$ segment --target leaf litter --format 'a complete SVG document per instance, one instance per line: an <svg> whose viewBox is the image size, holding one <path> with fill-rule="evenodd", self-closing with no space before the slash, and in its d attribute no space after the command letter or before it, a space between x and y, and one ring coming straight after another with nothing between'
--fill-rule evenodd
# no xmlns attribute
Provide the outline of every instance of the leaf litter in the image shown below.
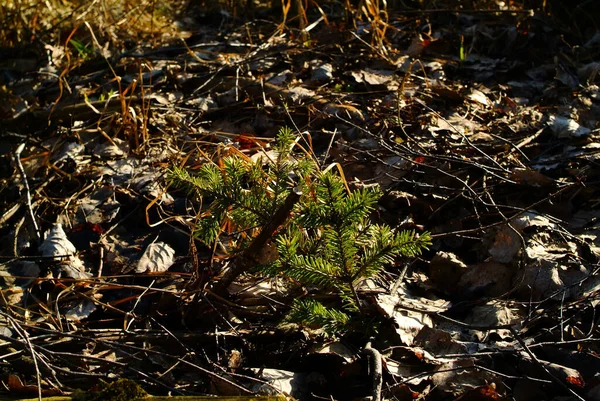
<svg viewBox="0 0 600 401"><path fill-rule="evenodd" d="M404 14L391 7L386 21L374 17L369 0L357 28L342 25L341 2L331 1L327 21L312 25L306 42L297 27L258 20L242 24L220 6L213 10L197 7L191 16L135 41L121 24L62 31L89 45L73 48L49 34L46 45L24 52L23 44L3 34L9 62L2 64L0 163L0 274L1 278L0 345L6 376L1 378L11 392L50 394L91 386L100 379L131 377L154 393L234 395L283 393L305 399L328 397L343 400L372 394L373 364L362 350L368 341L381 352L384 399L530 400L595 399L599 395L598 324L600 233L598 226L598 37L578 30L581 20L565 21L536 10L497 8L490 10L412 10ZM384 191L377 217L394 227L431 231L435 240L430 250L412 263L400 260L387 268L385 276L361 287L378 319L377 332L349 333L336 341L324 338L316 327L303 327L287 331L276 325L290 303L289 282L247 274L230 286L227 299L205 290L232 261L223 243L210 250L190 236L203 208L189 196L170 187L165 172L173 165L194 169L230 154L269 158L269 144L280 126L292 126L312 139L306 147L325 165L339 163L351 187L379 185ZM26 145L20 158L31 192L31 204L26 204L24 178L15 164L14 149ZM28 209L47 234L38 242ZM307 10L311 23L319 18L317 9ZM32 373L31 357L43 365ZM382 42L376 37L387 26ZM47 11L61 14L62 6Z"/></svg>

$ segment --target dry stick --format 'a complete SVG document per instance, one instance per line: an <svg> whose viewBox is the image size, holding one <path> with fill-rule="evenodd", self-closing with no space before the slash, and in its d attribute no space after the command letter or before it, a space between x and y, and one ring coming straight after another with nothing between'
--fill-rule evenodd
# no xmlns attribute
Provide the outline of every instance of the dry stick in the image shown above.
<svg viewBox="0 0 600 401"><path fill-rule="evenodd" d="M111 102L104 100L98 100L74 104L64 105L64 102L57 104L51 114L51 110L41 110L23 113L19 116L4 122L9 127L15 127L22 123L41 120L48 120L51 115L53 119L58 120L67 118L74 116L81 120L90 119L98 116L90 106L103 111L103 113L110 112L115 112L122 109L122 104L119 102ZM141 103L142 99L136 96L125 97L126 101L136 104Z"/></svg>
<svg viewBox="0 0 600 401"><path fill-rule="evenodd" d="M451 162L457 163L480 168L489 174L503 181L514 184L514 181L502 176L495 172L504 173L508 171L503 167L486 166L475 161L460 159L456 157L441 155L433 155L426 152L423 148L423 153L417 153L406 147L404 147L407 152L415 156L421 156ZM380 145L409 162L416 165L432 168L443 174L447 175L455 179L458 178L442 170L415 161L403 155L397 150L384 141L380 141ZM344 122L351 125L355 128L375 138L377 137L367 129L337 115L335 117ZM409 140L415 142L415 144L419 145L419 143L409 136ZM475 196L477 196L471 188L467 186L470 192L473 192ZM484 152L476 148L481 153L489 158ZM428 105L423 105L428 109L432 110ZM389 164L379 158L376 158L386 164ZM469 145L474 146L470 142ZM401 150L404 146L400 146ZM464 184L460 179L460 182ZM453 126L452 128L456 130Z"/></svg>
<svg viewBox="0 0 600 401"><path fill-rule="evenodd" d="M483 204L488 205L468 183L457 176L443 170L443 169L418 162L400 153L384 141L379 142L384 147L408 162L414 165L433 169L441 174L445 175L460 182L464 187L467 190ZM493 172L494 167L481 165L479 163L467 162L457 159L449 159L449 161L461 163L481 168L489 174L507 182L514 183L514 182L503 177ZM370 131L351 122L351 121L344 119L339 116L335 116L340 120L351 125L360 130L368 134L373 136ZM369 151L364 151L369 155L386 164L389 164L376 156L371 154ZM443 157L436 155L435 158L444 160ZM434 157L430 155L418 155L421 156ZM392 168L397 168L393 165L391 165Z"/></svg>
<svg viewBox="0 0 600 401"><path fill-rule="evenodd" d="M257 264L255 256L263 249L268 240L272 237L277 228L284 223L294 206L301 197L302 193L299 189L293 189L289 194L282 205L275 213L268 224L264 227L248 248L239 255L236 262L222 277L212 288L212 292L218 294L224 294L231 283L242 273Z"/></svg>
<svg viewBox="0 0 600 401"><path fill-rule="evenodd" d="M519 343L524 349L536 365L542 369L551 379L551 380L562 388L574 395L579 400L585 401L585 399L580 396L571 389L564 383L550 372L537 358L532 352L517 332L513 324L495 325L482 326L465 323L448 317L434 311L428 311L401 305L397 305L396 308L415 311L427 314L431 314L462 327L475 330L508 329Z"/></svg>
<svg viewBox="0 0 600 401"><path fill-rule="evenodd" d="M101 342L107 345L115 345L114 350L118 347L128 348L139 352L143 352L155 354L174 359L185 365L189 366L198 370L204 373L210 378L227 384L237 389L242 393L247 394L252 394L252 392L244 387L233 382L224 377L218 375L218 374L200 366L175 355L170 354L150 349L133 346L129 344L120 344L113 341L95 340Z"/></svg>
<svg viewBox="0 0 600 401"><path fill-rule="evenodd" d="M25 147L25 143L21 143L16 149L14 154L15 158L15 162L22 178L26 192L26 196L27 204L31 220L38 240L42 239L34 214L32 206L30 190L26 174L20 160L20 156Z"/></svg>
<svg viewBox="0 0 600 401"><path fill-rule="evenodd" d="M507 324L483 326L466 323L459 321L443 315L438 312L433 311L429 311L402 305L397 305L396 308L410 310L427 314L434 315L462 327L474 330L485 330L504 329L508 329L523 348L536 365L542 369L552 380L555 383L575 396L579 400L585 401L586 400L572 390L564 383L550 372L537 358L525 343L515 328L513 324Z"/></svg>
<svg viewBox="0 0 600 401"><path fill-rule="evenodd" d="M574 282L559 289L550 294L545 298L539 301L535 302L538 308L544 303L549 300L553 300L557 295L561 293L566 294L567 291L572 288L579 287L583 282L587 280L591 277L596 277L600 271L600 267L597 267L583 278L575 281ZM584 339L588 338L592 337L595 328L598 324L598 320L600 320L593 317L592 324L588 333ZM555 342L555 344L568 343L568 341L562 341L560 342ZM553 330L558 326L548 328L551 332ZM534 344L529 346L531 348L538 345ZM586 297L587 298L593 297L593 294ZM531 305L534 303L530 300L529 303ZM575 302L581 302L584 300L579 300ZM593 308L594 314L595 317L595 308ZM583 340L583 339L579 339L574 342ZM566 320L568 322L572 317ZM533 322L533 319L529 320Z"/></svg>
<svg viewBox="0 0 600 401"><path fill-rule="evenodd" d="M372 348L371 341L369 341L363 350L363 354L365 354L370 361L369 368L369 372L371 375L373 380L372 385L372 401L381 401L382 381L382 358L380 353L376 348Z"/></svg>
<svg viewBox="0 0 600 401"><path fill-rule="evenodd" d="M446 233L434 234L430 236L433 238L440 238L455 235L476 233L484 231L488 229L508 223L511 221L524 214L543 203L552 199L569 189L574 188L572 187L579 185L575 183L563 186L564 187L542 199L532 204L508 218L504 220L487 225L479 228L471 229L458 230Z"/></svg>
<svg viewBox="0 0 600 401"><path fill-rule="evenodd" d="M554 375L545 367L533 353L526 344L517 332L515 328L511 326L509 329L515 338L524 349L536 365L540 368L550 377L552 381L565 390L570 393L579 400L585 401L585 399L580 396Z"/></svg>
<svg viewBox="0 0 600 401"><path fill-rule="evenodd" d="M483 325L479 325L467 323L442 315L440 311L429 310L417 308L399 303L395 305L395 309L403 309L429 315L432 315L436 317L449 322L458 326L466 328L472 330L485 331L501 329L510 329L514 324Z"/></svg>
<svg viewBox="0 0 600 401"><path fill-rule="evenodd" d="M129 312L125 314L125 319L132 318L123 326L125 326L124 331L128 333L129 329L136 319L134 312L139 303L148 291L150 291L152 287L156 282L155 278L139 296L138 296L136 301L133 306Z"/></svg>
<svg viewBox="0 0 600 401"><path fill-rule="evenodd" d="M13 318L7 315L6 317L10 322L13 327L18 334L22 337L30 351L33 361L36 373L37 384L38 394L38 400L42 401L42 397L41 376L37 362L38 356L32 345L27 332L21 328Z"/></svg>
<svg viewBox="0 0 600 401"><path fill-rule="evenodd" d="M466 10L468 9L459 10L452 8L439 8L441 9L407 10L402 10L402 14L426 14L441 13L464 14L514 14L533 15L535 11L534 9L524 9L520 10L512 9L480 9Z"/></svg>
<svg viewBox="0 0 600 401"><path fill-rule="evenodd" d="M134 351L154 354L169 358L172 358L186 365L194 368L204 373L210 378L224 382L245 394L252 394L249 390L231 381L224 377L219 376L218 374L191 362L187 361L176 355L166 353L152 349L142 348L129 344L119 343L115 341L88 337L82 335L74 334L70 332L56 333L56 331L40 327L25 326L43 332L50 333L52 336L57 335L85 341L90 341L103 344L114 350L120 350L121 352L129 354L125 349L135 350ZM129 366L129 369L171 390L171 388L147 375L134 369ZM1 316L8 316L4 314L0 311ZM115 332L122 332L122 330L115 330Z"/></svg>
<svg viewBox="0 0 600 401"><path fill-rule="evenodd" d="M474 149L484 157L491 161L491 162L495 164L503 171L508 171L508 169L504 168L500 163L483 151L472 143L466 135L458 129L445 118L440 114L425 103L421 100L417 98L414 98L414 101L422 106L428 110L432 113L438 118L442 120L451 127L450 128L463 138L467 145Z"/></svg>
<svg viewBox="0 0 600 401"><path fill-rule="evenodd" d="M509 379L522 379L524 378L531 381L548 384L546 383L553 383L548 380L539 379L527 376L515 376L509 375L475 364L476 365L465 367L460 367L448 369L442 369L434 371L433 372L429 371L417 374L404 379L400 382L394 384L388 387L388 391L393 389L406 383L410 383L411 380L417 379L424 376L439 374L449 372L465 371L474 370L481 370L486 371L499 376Z"/></svg>

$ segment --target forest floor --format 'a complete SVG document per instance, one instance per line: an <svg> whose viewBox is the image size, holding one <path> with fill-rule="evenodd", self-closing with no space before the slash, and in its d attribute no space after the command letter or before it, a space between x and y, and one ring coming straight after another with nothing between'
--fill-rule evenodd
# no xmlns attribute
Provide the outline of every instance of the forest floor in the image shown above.
<svg viewBox="0 0 600 401"><path fill-rule="evenodd" d="M374 395L397 400L600 400L600 207L600 75L600 32L580 13L567 18L524 8L465 8L448 1L448 7L376 10L373 0L352 20L340 1L307 9L304 29L298 29L298 18L282 22L281 14L259 7L248 22L242 9L189 7L178 14L155 0L106 8L107 0L64 10L66 2L46 2L30 7L3 6L4 27L0 63L0 271L1 279L0 340L1 392L17 397L61 395L119 378L132 379L153 395L220 395L282 394L300 399L348 400L372 395L378 367L366 343L381 354L383 387ZM350 189L379 185L383 193L375 218L397 229L431 232L432 246L416 259L399 259L359 289L374 325L331 339L316 327L297 326L290 332L277 324L289 308L278 282L249 273L237 278L224 296L209 291L236 256L208 247L191 237L201 206L196 199L170 185L169 171L174 165L194 170L233 154L251 156L267 151L280 128L291 127L322 168L339 164Z"/></svg>

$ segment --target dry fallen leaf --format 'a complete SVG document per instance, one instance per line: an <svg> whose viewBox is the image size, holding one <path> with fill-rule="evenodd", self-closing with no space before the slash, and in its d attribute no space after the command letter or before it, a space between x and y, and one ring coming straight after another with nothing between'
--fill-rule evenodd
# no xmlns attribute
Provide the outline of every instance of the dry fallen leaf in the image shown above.
<svg viewBox="0 0 600 401"><path fill-rule="evenodd" d="M50 231L47 235L45 240L39 248L43 256L50 257L55 257L56 261L60 262L60 269L66 276L76 279L86 279L91 277L91 273L85 271L85 267L83 263L76 254L76 248L68 239L63 229L61 224L57 223Z"/></svg>
<svg viewBox="0 0 600 401"><path fill-rule="evenodd" d="M168 269L174 262L175 251L167 244L163 242L156 242L149 245L138 262L135 272L138 273L159 273L167 271Z"/></svg>
<svg viewBox="0 0 600 401"><path fill-rule="evenodd" d="M555 115L551 115L548 119L547 124L551 129L554 135L558 138L570 138L583 136L588 135L591 131L589 128L583 127L577 122L572 119L560 116Z"/></svg>
<svg viewBox="0 0 600 401"><path fill-rule="evenodd" d="M532 169L520 168L514 168L510 174L510 178L517 182L519 184L538 187L550 185L554 184L554 181L540 172L536 170Z"/></svg>
<svg viewBox="0 0 600 401"><path fill-rule="evenodd" d="M431 259L429 270L429 276L433 282L437 284L440 290L447 293L452 293L457 290L456 285L459 281L462 275L467 272L468 268L466 264L459 259L455 254L448 252L439 252Z"/></svg>

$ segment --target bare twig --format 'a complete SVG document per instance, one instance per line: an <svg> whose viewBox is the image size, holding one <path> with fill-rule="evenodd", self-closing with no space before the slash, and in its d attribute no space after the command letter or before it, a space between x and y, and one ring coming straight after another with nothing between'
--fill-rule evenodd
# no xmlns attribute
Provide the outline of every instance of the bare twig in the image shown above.
<svg viewBox="0 0 600 401"><path fill-rule="evenodd" d="M504 220L499 221L485 226L473 229L467 229L454 231L446 233L434 234L430 237L435 238L439 238L457 235L460 234L468 234L482 232L493 227L508 223L513 220L538 206L554 198L568 189L570 189L579 184L570 184L572 185L567 185L557 191L538 201L525 208Z"/></svg>
<svg viewBox="0 0 600 401"><path fill-rule="evenodd" d="M510 326L509 329L514 337L519 343L535 364L541 369L550 377L552 381L560 387L573 395L577 400L585 401L585 399L580 396L574 391L567 386L563 381L558 378L547 369L532 352L527 345L520 336L514 327Z"/></svg>
<svg viewBox="0 0 600 401"><path fill-rule="evenodd" d="M14 153L15 158L15 162L22 178L26 193L26 197L29 214L34 228L37 239L41 241L41 236L39 228L37 224L33 210L30 190L26 174L20 159L21 154L25 147L25 143L23 141L17 148Z"/></svg>
<svg viewBox="0 0 600 401"><path fill-rule="evenodd" d="M34 349L32 345L27 332L21 328L17 322L13 318L9 316L5 316L9 321L11 325L15 330L24 340L31 354L36 373L37 384L38 396L39 401L42 401L41 375L38 364L38 354Z"/></svg>

